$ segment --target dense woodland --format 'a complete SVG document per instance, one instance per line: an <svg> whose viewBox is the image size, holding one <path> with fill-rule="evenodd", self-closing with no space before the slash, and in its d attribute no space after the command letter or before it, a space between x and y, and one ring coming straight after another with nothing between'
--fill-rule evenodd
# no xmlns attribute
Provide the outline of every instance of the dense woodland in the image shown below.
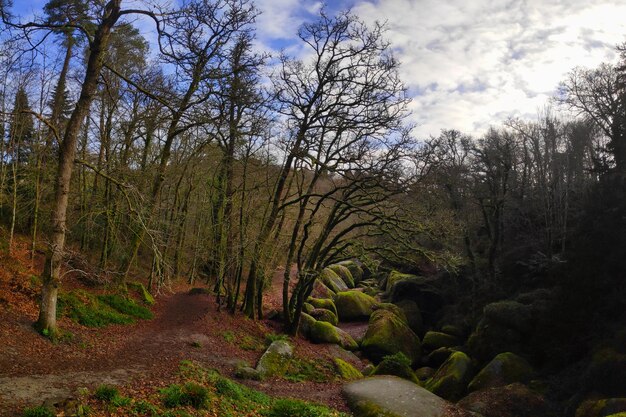
<svg viewBox="0 0 626 417"><path fill-rule="evenodd" d="M380 278L391 270L433 278L444 302L430 319L430 327L451 323L471 329L481 318L486 304L543 289L552 295L523 350L536 365L561 379L553 395L561 401L573 395L571 367L588 357L625 327L626 295L623 282L626 260L626 46L618 46L619 61L592 68L573 68L535 120L509 119L478 138L447 128L434 138L415 137L409 118L409 97L383 25L367 25L350 12L332 14L326 10L296 33L302 49L299 57L266 55L255 46L255 6L250 0L188 0L181 7L135 8L122 1L50 0L32 20L12 14L11 3L0 1L2 24L0 51L0 245L10 254L19 235L28 238L32 258L45 253L38 331L53 338L58 333L56 306L65 271L77 271L88 281L118 287L140 279L155 296L177 281L210 286L219 309L258 320L264 316L263 296L278 268L284 268L282 321L286 332L296 334L305 303L325 266L358 258L363 269ZM148 41L136 27L137 19L152 26L154 38Z"/></svg>

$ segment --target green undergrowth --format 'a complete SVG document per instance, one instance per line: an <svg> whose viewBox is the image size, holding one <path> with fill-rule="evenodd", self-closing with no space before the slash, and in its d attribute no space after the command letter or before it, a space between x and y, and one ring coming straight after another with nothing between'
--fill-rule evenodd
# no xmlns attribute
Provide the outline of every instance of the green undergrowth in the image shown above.
<svg viewBox="0 0 626 417"><path fill-rule="evenodd" d="M180 363L179 380L175 383L160 389L155 388L146 398L133 399L122 396L117 388L105 385L98 387L93 395L97 406L95 412L104 411L113 416L185 417L207 417L211 416L232 417L347 417L346 415L321 405L294 399L274 398L224 377L214 370L207 369L194 362L184 361ZM39 414L31 414L27 416L39 417ZM45 417L50 414L40 414Z"/></svg>
<svg viewBox="0 0 626 417"><path fill-rule="evenodd" d="M46 407L42 406L36 406L38 407L33 407L25 409L22 415L22 417L56 417L56 413L53 412L53 411Z"/></svg>
<svg viewBox="0 0 626 417"><path fill-rule="evenodd" d="M136 302L133 298L123 296L119 294L113 294L95 295L83 290L77 290L66 293L59 294L58 304L59 302L58 314L68 317L85 326L92 327L103 327L112 324L128 324L133 323L138 319L151 319L153 316L152 312L146 307Z"/></svg>
<svg viewBox="0 0 626 417"><path fill-rule="evenodd" d="M263 340L258 337L243 332L223 331L222 336L226 342L230 343L237 346L243 350L250 351L263 351L266 346Z"/></svg>
<svg viewBox="0 0 626 417"><path fill-rule="evenodd" d="M336 377L333 365L327 361L321 360L313 360L294 356L290 359L283 377L284 379L295 382L309 381L320 382L326 382Z"/></svg>

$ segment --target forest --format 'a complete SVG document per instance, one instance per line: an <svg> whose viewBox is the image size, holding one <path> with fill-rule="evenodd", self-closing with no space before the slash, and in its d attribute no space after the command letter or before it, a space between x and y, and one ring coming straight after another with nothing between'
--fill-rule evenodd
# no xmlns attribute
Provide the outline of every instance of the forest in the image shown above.
<svg viewBox="0 0 626 417"><path fill-rule="evenodd" d="M37 15L20 16L10 0L0 2L0 416L370 416L595 417L626 415L626 93L626 43L614 47L619 59L593 68L573 67L534 120L508 117L478 137L445 127L437 136L417 137L410 116L411 98L385 24L368 24L353 12L323 8L296 32L299 53L272 55L259 49L255 33L259 11L252 0L187 0L166 5L122 0L48 0Z"/></svg>

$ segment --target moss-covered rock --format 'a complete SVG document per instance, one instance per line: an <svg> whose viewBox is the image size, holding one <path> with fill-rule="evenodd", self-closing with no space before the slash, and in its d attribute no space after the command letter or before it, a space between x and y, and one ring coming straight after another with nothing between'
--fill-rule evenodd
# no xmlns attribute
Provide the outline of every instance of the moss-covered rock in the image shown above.
<svg viewBox="0 0 626 417"><path fill-rule="evenodd" d="M399 318L405 323L408 325L408 321L406 316L403 310L399 307L394 304L390 303L378 303L375 307L374 305L374 310L378 310L381 309L389 311L396 315Z"/></svg>
<svg viewBox="0 0 626 417"><path fill-rule="evenodd" d="M321 308L326 309L331 311L337 316L338 316L337 309L334 302L329 298L315 298L311 297L306 301L316 308Z"/></svg>
<svg viewBox="0 0 626 417"><path fill-rule="evenodd" d="M338 314L339 319L342 321L350 321L368 319L371 315L374 308L378 303L374 298L359 291L346 291L344 292L338 292L334 299Z"/></svg>
<svg viewBox="0 0 626 417"><path fill-rule="evenodd" d="M414 333L418 334L422 334L423 328L423 321L422 317L421 312L418 305L415 301L409 300L402 300L395 303L403 312L407 320L408 325Z"/></svg>
<svg viewBox="0 0 626 417"><path fill-rule="evenodd" d="M358 379L363 378L363 374L351 364L339 358L335 358L333 361L338 373L343 379L350 380Z"/></svg>
<svg viewBox="0 0 626 417"><path fill-rule="evenodd" d="M575 417L602 417L620 414L626 414L626 398L610 398L606 399L596 400L593 399L585 401L576 409Z"/></svg>
<svg viewBox="0 0 626 417"><path fill-rule="evenodd" d="M611 348L605 348L595 353L584 375L584 388L588 391L596 391L604 395L612 397L626 397L626 354L623 354Z"/></svg>
<svg viewBox="0 0 626 417"><path fill-rule="evenodd" d="M446 324L441 327L441 332L444 333L454 336L455 336L460 339L464 338L467 334L465 330L461 326L457 325L450 324Z"/></svg>
<svg viewBox="0 0 626 417"><path fill-rule="evenodd" d="M336 315L331 311L324 308L314 308L309 314L318 321L321 321L329 323L335 326L338 324L338 319Z"/></svg>
<svg viewBox="0 0 626 417"><path fill-rule="evenodd" d="M361 347L364 353L375 362L380 362L384 356L401 352L407 356L413 364L417 363L421 354L421 345L419 337L399 318L391 312L386 310L377 310L371 315L367 331L361 343Z"/></svg>
<svg viewBox="0 0 626 417"><path fill-rule="evenodd" d="M310 314L315 308L313 305L307 302L306 301L303 305L303 307L302 311L308 314Z"/></svg>
<svg viewBox="0 0 626 417"><path fill-rule="evenodd" d="M485 306L483 313L484 317L490 322L499 324L505 327L514 329L523 334L528 333L532 328L532 309L527 305L522 304L516 301L505 300L492 303Z"/></svg>
<svg viewBox="0 0 626 417"><path fill-rule="evenodd" d="M473 358L482 364L486 363L502 352L512 352L518 354L524 354L525 343L528 338L519 329L506 325L505 320L493 321L493 315L489 317L485 315L479 322L467 341L467 345Z"/></svg>
<svg viewBox="0 0 626 417"><path fill-rule="evenodd" d="M261 378L272 376L278 376L282 375L287 371L289 364L289 360L293 355L293 349L289 342L282 340L275 340L268 348L262 356L259 361L256 368Z"/></svg>
<svg viewBox="0 0 626 417"><path fill-rule="evenodd" d="M355 282L350 271L346 266L339 264L328 265L328 268L334 271L344 282L348 288L355 288Z"/></svg>
<svg viewBox="0 0 626 417"><path fill-rule="evenodd" d="M347 268L350 272L355 284L357 284L365 278L364 269L356 261L352 260L344 261L338 264Z"/></svg>
<svg viewBox="0 0 626 417"><path fill-rule="evenodd" d="M420 368L419 368L414 371L415 375L420 381L424 382L429 379L435 374L436 371L437 370L431 367L422 367Z"/></svg>
<svg viewBox="0 0 626 417"><path fill-rule="evenodd" d="M373 373L373 375L393 375L410 381L419 384L419 380L411 368L411 361L402 352L395 353L397 354L385 356L382 361L378 364Z"/></svg>
<svg viewBox="0 0 626 417"><path fill-rule="evenodd" d="M311 329L315 322L316 322L315 318L314 318L308 314L303 312L300 317L299 327L298 330L299 334L307 338L310 338L311 333Z"/></svg>
<svg viewBox="0 0 626 417"><path fill-rule="evenodd" d="M454 352L436 372L434 376L426 382L426 388L430 391L439 396L450 401L458 401L465 393L468 383L472 377L472 366L470 358L464 352Z"/></svg>
<svg viewBox="0 0 626 417"><path fill-rule="evenodd" d="M155 301L154 297L150 294L142 283L138 282L128 282L127 285L128 289L136 292L139 296L142 302L148 305L154 305Z"/></svg>
<svg viewBox="0 0 626 417"><path fill-rule="evenodd" d="M460 342L457 337L442 332L428 331L424 336L422 340L422 344L423 348L431 351L439 348L446 347L451 347L458 346Z"/></svg>
<svg viewBox="0 0 626 417"><path fill-rule="evenodd" d="M319 278L327 287L335 293L346 291L349 290L347 286L344 282L333 270L328 268L324 268L321 272Z"/></svg>
<svg viewBox="0 0 626 417"><path fill-rule="evenodd" d="M534 376L534 371L530 364L523 358L511 352L506 352L498 355L479 372L470 383L468 387L468 391L472 391L499 386L509 385L516 382L527 384Z"/></svg>
<svg viewBox="0 0 626 417"><path fill-rule="evenodd" d="M522 384L517 383L501 387L496 387L474 392L470 394L457 403L457 405L485 417L552 417L557 415L546 400L539 394L531 390Z"/></svg>
<svg viewBox="0 0 626 417"><path fill-rule="evenodd" d="M320 299L330 299L335 296L335 292L333 291L327 286L319 279L316 279L313 285L313 289L310 296Z"/></svg>
<svg viewBox="0 0 626 417"><path fill-rule="evenodd" d="M359 346L350 335L344 331L336 327L329 323L320 321L316 321L311 327L310 336L310 340L315 343L330 343L337 344L348 350L356 350Z"/></svg>
<svg viewBox="0 0 626 417"><path fill-rule="evenodd" d="M385 291L390 291L394 284L400 281L417 278L417 276L415 275L402 273L398 271L394 270L393 270L388 275L385 287Z"/></svg>
<svg viewBox="0 0 626 417"><path fill-rule="evenodd" d="M426 359L426 364L431 367L437 369L458 349L447 347L441 347L429 353Z"/></svg>

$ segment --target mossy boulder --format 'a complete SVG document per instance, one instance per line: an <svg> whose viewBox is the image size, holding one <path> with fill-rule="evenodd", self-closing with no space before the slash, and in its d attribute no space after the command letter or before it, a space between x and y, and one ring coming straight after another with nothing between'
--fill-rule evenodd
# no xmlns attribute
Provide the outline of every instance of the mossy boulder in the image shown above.
<svg viewBox="0 0 626 417"><path fill-rule="evenodd" d="M514 329L523 334L529 333L532 328L532 308L529 306L516 301L505 300L492 303L487 305L483 311L484 318L493 323L499 324L505 327Z"/></svg>
<svg viewBox="0 0 626 417"><path fill-rule="evenodd" d="M321 308L326 309L331 311L336 315L338 315L337 310L337 309L334 302L329 298L317 298L309 297L307 301L310 304L316 308Z"/></svg>
<svg viewBox="0 0 626 417"><path fill-rule="evenodd" d="M591 361L583 377L583 383L585 391L595 391L607 396L614 397L626 397L626 354L620 353L612 348L606 348L596 352L593 356Z"/></svg>
<svg viewBox="0 0 626 417"><path fill-rule="evenodd" d="M457 337L445 333L433 331L428 331L424 336L422 340L422 344L423 348L432 351L444 347L452 347L457 346L461 343Z"/></svg>
<svg viewBox="0 0 626 417"><path fill-rule="evenodd" d="M302 311L308 314L310 314L315 308L313 305L307 302L306 301L303 305L303 307Z"/></svg>
<svg viewBox="0 0 626 417"><path fill-rule="evenodd" d="M385 291L390 291L393 286L396 282L412 279L418 278L416 275L410 274L401 273L401 272L394 270L392 270L389 274L387 278L385 287Z"/></svg>
<svg viewBox="0 0 626 417"><path fill-rule="evenodd" d="M399 318L405 323L408 325L408 321L406 316L403 310L399 307L394 304L390 303L378 303L375 307L374 305L374 310L378 310L381 309L389 311L394 314Z"/></svg>
<svg viewBox="0 0 626 417"><path fill-rule="evenodd" d="M342 279L333 270L328 268L324 268L321 272L319 278L327 287L335 293L346 291L349 289Z"/></svg>
<svg viewBox="0 0 626 417"><path fill-rule="evenodd" d="M530 364L523 358L511 352L505 352L498 355L483 368L474 378L470 383L468 387L469 392L499 386L509 385L516 382L527 384L535 375L534 371Z"/></svg>
<svg viewBox="0 0 626 417"><path fill-rule="evenodd" d="M391 287L385 286L386 290L384 298L387 301L397 305L402 301L409 300L417 303L423 322L433 325L437 323L439 316L444 305L444 299L442 289L444 285L441 280L435 277L422 277L403 274L399 276L391 274L392 281ZM390 281L388 280L387 284L388 286Z"/></svg>
<svg viewBox="0 0 626 417"><path fill-rule="evenodd" d="M421 353L421 345L419 337L409 328L407 324L390 311L384 310L376 310L370 318L369 325L365 335L361 343L361 347L364 353L371 359L376 362L380 362L385 356L401 352L410 359L412 364L418 363Z"/></svg>
<svg viewBox="0 0 626 417"><path fill-rule="evenodd" d="M334 271L344 282L348 288L355 288L355 282L350 271L346 266L339 264L328 265L328 268Z"/></svg>
<svg viewBox="0 0 626 417"><path fill-rule="evenodd" d="M440 367L454 352L458 350L458 349L447 347L441 347L429 353L426 359L426 363L427 365L436 369Z"/></svg>
<svg viewBox="0 0 626 417"><path fill-rule="evenodd" d="M335 292L323 283L320 279L316 279L313 285L313 289L310 296L320 299L330 299L335 296Z"/></svg>
<svg viewBox="0 0 626 417"><path fill-rule="evenodd" d="M348 350L356 350L359 346L350 335L344 331L329 323L321 321L317 321L311 326L310 335L310 340L315 343L330 343L337 344Z"/></svg>
<svg viewBox="0 0 626 417"><path fill-rule="evenodd" d="M343 379L350 380L358 379L363 378L363 374L351 364L339 358L335 358L333 361L338 373Z"/></svg>
<svg viewBox="0 0 626 417"><path fill-rule="evenodd" d="M622 414L626 415L626 398L607 398L609 399L593 400L588 400L583 402L576 410L575 417L602 417Z"/></svg>
<svg viewBox="0 0 626 417"><path fill-rule="evenodd" d="M462 326L450 324L446 324L441 327L441 332L444 333L454 336L455 336L460 339L461 339L467 336L467 334L465 330Z"/></svg>
<svg viewBox="0 0 626 417"><path fill-rule="evenodd" d="M409 327L417 334L422 334L423 328L423 321L422 317L421 312L418 305L415 301L409 300L402 300L394 304L398 306L403 312L407 320Z"/></svg>
<svg viewBox="0 0 626 417"><path fill-rule="evenodd" d="M312 327L316 321L317 320L308 314L303 312L300 317L299 327L298 332L303 336L307 338L310 338L311 332Z"/></svg>
<svg viewBox="0 0 626 417"><path fill-rule="evenodd" d="M500 387L495 387L473 392L457 403L457 405L467 410L478 414L484 417L551 417L557 415L547 401L539 394L531 390L524 385L518 383Z"/></svg>
<svg viewBox="0 0 626 417"><path fill-rule="evenodd" d="M350 272L355 284L357 284L365 278L366 278L364 270L360 264L353 260L349 260L347 261L343 261L338 263L338 264L347 268Z"/></svg>
<svg viewBox="0 0 626 417"><path fill-rule="evenodd" d="M334 300L337 310L339 319L342 321L351 321L367 319L371 316L374 308L378 303L374 298L359 291L347 291L343 292L338 292L335 297Z"/></svg>
<svg viewBox="0 0 626 417"><path fill-rule="evenodd" d="M278 376L282 375L287 371L289 364L289 360L293 355L293 349L289 342L282 340L276 340L270 345L260 359L256 368L261 378L273 376Z"/></svg>
<svg viewBox="0 0 626 417"><path fill-rule="evenodd" d="M127 285L128 289L135 291L139 296L141 301L145 304L150 305L154 305L155 301L154 297L150 294L142 283L138 282L128 282Z"/></svg>
<svg viewBox="0 0 626 417"><path fill-rule="evenodd" d="M419 380L423 382L431 378L435 373L436 371L437 370L431 367L423 367L416 369L414 372L416 376Z"/></svg>
<svg viewBox="0 0 626 417"><path fill-rule="evenodd" d="M381 362L376 367L372 375L393 375L410 381L419 384L419 380L411 368L411 362L405 355L400 352L396 353L397 354L385 356Z"/></svg>
<svg viewBox="0 0 626 417"><path fill-rule="evenodd" d="M338 319L336 315L331 311L324 308L315 308L308 314L318 321L321 321L329 323L335 326L338 324Z"/></svg>
<svg viewBox="0 0 626 417"><path fill-rule="evenodd" d="M473 370L471 360L465 353L456 351L452 354L442 365L431 379L427 381L425 386L428 390L441 397L450 401L458 401L466 392L467 386L473 375Z"/></svg>

